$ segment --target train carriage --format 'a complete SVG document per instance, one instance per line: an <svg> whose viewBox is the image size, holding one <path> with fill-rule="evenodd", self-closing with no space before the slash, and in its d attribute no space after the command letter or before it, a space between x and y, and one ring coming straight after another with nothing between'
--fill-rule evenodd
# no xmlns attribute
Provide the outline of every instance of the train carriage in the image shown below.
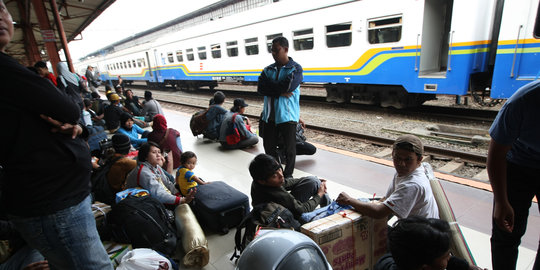
<svg viewBox="0 0 540 270"><path fill-rule="evenodd" d="M99 56L91 60L98 65L104 80L115 79L119 74L127 81L135 80L161 84L168 84L182 88L214 87L220 81L239 81L245 83L255 83L263 67L272 62L270 51L271 39L284 35L290 42L289 55L304 67L304 82L325 84L328 101L365 103L401 108L418 105L438 94L465 95L471 91L490 89L493 78L492 98L507 98L520 86L533 79L540 70L538 49L540 42L533 34L534 25L538 18L538 0L480 0L476 1L456 0L333 0L323 1L301 0L282 0L191 27L187 27L136 47L117 50L113 53Z"/></svg>

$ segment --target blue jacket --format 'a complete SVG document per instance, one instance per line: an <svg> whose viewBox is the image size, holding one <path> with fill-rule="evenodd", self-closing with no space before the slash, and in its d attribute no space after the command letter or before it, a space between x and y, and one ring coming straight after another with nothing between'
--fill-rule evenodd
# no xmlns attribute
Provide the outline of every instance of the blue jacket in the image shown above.
<svg viewBox="0 0 540 270"><path fill-rule="evenodd" d="M285 66L278 68L275 63L265 67L258 79L258 93L264 95L264 106L262 114L262 119L267 123L269 122L270 110L270 102L274 99L275 117L275 123L278 124L288 122L298 122L300 114L299 100L300 96L300 84L303 79L303 68L291 58L289 56L289 61ZM290 97L280 96L284 93L293 93Z"/></svg>
<svg viewBox="0 0 540 270"><path fill-rule="evenodd" d="M128 136L130 139L131 144L136 148L139 148L142 144L147 142L147 138L139 138L139 134L143 135L142 134L146 131L141 128L135 124L134 124L131 130L129 131L125 129L122 127L119 128L117 132Z"/></svg>

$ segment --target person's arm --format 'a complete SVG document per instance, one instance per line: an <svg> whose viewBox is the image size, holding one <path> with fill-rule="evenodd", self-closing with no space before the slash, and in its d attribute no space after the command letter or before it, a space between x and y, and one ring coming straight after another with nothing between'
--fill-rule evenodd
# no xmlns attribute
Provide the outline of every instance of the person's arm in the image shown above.
<svg viewBox="0 0 540 270"><path fill-rule="evenodd" d="M360 201L351 197L345 192L341 192L336 200L337 203L343 205L349 205L353 207L356 211L364 215L378 219L387 217L394 212L380 201L374 202L368 202L370 203Z"/></svg>
<svg viewBox="0 0 540 270"><path fill-rule="evenodd" d="M514 224L514 212L508 200L507 193L507 170L506 155L511 148L511 145L505 145L497 143L496 141L492 139L489 146L487 160L487 170L493 192L494 200L493 218L496 224L499 228L508 232L512 232Z"/></svg>

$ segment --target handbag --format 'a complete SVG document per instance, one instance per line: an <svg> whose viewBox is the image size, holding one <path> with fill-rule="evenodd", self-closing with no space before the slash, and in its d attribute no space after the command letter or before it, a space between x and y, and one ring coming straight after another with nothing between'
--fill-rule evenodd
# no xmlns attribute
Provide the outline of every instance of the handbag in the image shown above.
<svg viewBox="0 0 540 270"><path fill-rule="evenodd" d="M239 113L235 113L232 117L232 127L226 136L226 141L228 145L234 145L240 142L241 141L241 137L236 124L235 119L235 118L238 114Z"/></svg>

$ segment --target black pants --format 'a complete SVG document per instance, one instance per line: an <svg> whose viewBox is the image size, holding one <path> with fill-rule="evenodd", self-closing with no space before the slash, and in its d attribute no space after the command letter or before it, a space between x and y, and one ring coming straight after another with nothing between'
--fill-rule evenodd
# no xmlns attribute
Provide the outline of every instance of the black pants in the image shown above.
<svg viewBox="0 0 540 270"><path fill-rule="evenodd" d="M514 227L511 234L498 228L494 221L492 224L492 230L491 245L493 270L506 270L515 269L518 255L518 248L521 242L521 238L524 234L526 230L529 211L533 197L540 198L540 169L536 169L520 166L507 161L507 194L509 202L514 211ZM540 260L538 250L533 270L540 270Z"/></svg>
<svg viewBox="0 0 540 270"><path fill-rule="evenodd" d="M307 142L296 142L296 155L311 155L315 154L317 149L314 145Z"/></svg>
<svg viewBox="0 0 540 270"><path fill-rule="evenodd" d="M280 137L282 138L284 154L286 158L286 165L283 173L285 178L292 177L293 172L295 164L296 154L296 142L295 138L296 130L296 122L292 122L281 123L277 125L274 122L264 123L263 144L266 154L273 156L276 160L280 160L277 150L278 142Z"/></svg>

